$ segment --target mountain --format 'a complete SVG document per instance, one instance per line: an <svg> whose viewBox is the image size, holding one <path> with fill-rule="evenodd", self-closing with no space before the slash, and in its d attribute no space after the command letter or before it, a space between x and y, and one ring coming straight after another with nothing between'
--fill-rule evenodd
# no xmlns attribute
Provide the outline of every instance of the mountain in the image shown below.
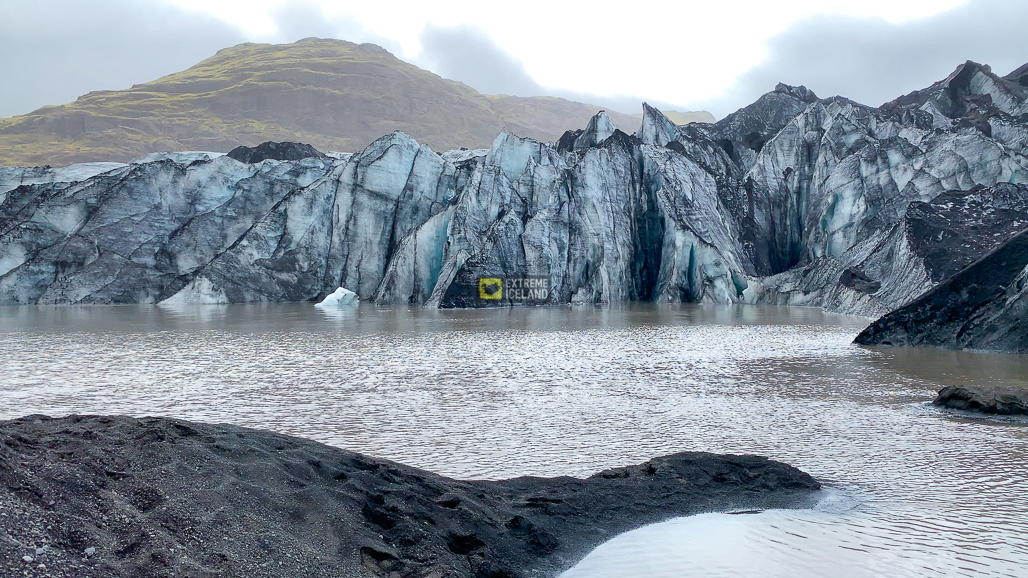
<svg viewBox="0 0 1028 578"><path fill-rule="evenodd" d="M1019 74L1000 77L985 66L967 62L938 84L875 109L838 97L823 99L804 87L781 86L719 122L678 125L647 105L637 134L626 134L607 113L597 113L585 126L548 143L501 131L488 149L436 152L400 131L381 137L358 154L329 156L298 146L265 146L261 163L202 153L152 155L130 164L0 170L0 303L190 303L317 300L343 286L374 302L454 307L516 305L518 292L483 300L478 280L541 277L549 286L546 303L607 303L635 300L816 306L831 311L877 317L907 304L1028 227L1028 106ZM281 159L273 151L302 151Z"/></svg>
<svg viewBox="0 0 1028 578"><path fill-rule="evenodd" d="M402 61L376 45L310 38L289 45L245 44L226 49L187 70L124 90L91 92L66 105L44 107L29 114L0 120L0 166L49 164L55 166L94 161L124 161L156 151L205 150L225 152L239 145L254 145L266 141L301 141L325 151L359 151L381 135L400 129L437 150L488 147L497 133L505 127L512 132L545 141L557 139L565 130L583 125L602 107L546 97L523 98L500 95L484 95L459 82L450 81ZM639 118L608 112L621 126L638 126ZM714 120L708 113L682 113L681 120Z"/></svg>

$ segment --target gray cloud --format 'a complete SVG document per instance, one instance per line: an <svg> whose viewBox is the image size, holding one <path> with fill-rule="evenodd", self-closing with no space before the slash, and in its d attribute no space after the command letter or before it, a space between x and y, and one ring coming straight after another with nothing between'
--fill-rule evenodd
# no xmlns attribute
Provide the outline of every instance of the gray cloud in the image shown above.
<svg viewBox="0 0 1028 578"><path fill-rule="evenodd" d="M270 13L278 29L271 41L279 43L289 43L309 37L340 39L356 43L372 43L387 49L395 55L402 53L402 47L394 41L373 33L354 19L344 16L329 16L321 5L309 0L307 1L293 1L274 10Z"/></svg>
<svg viewBox="0 0 1028 578"><path fill-rule="evenodd" d="M970 59L990 66L1002 76L1028 61L1028 34L1024 33L1028 15L1028 4L1020 0L973 0L966 5L932 17L897 25L889 24L883 20L835 17L816 17L799 22L770 41L768 57L763 63L743 75L737 83L720 97L709 102L696 103L720 117L750 103L780 82L805 85L822 97L841 95L864 104L876 106L945 78L958 65Z"/></svg>
<svg viewBox="0 0 1028 578"><path fill-rule="evenodd" d="M480 28L468 25L447 27L428 24L419 37L423 51L412 63L429 70L445 78L462 82L484 94L502 94L525 97L538 96L556 96L570 100L603 106L626 114L636 114L641 112L642 97L627 95L597 95L592 93L542 86L529 75L521 61L498 45ZM650 99L649 104L666 109L683 109L670 104Z"/></svg>
<svg viewBox="0 0 1028 578"><path fill-rule="evenodd" d="M681 105L649 101L662 109L707 109L720 117L754 100L777 83L804 84L822 96L841 95L875 106L945 77L967 58L988 64L1003 74L1028 61L1028 35L1023 34L1023 23L1028 21L1028 4L1019 0L972 0L965 6L922 20L896 25L877 19L818 17L801 21L769 41L766 61L742 75L737 83L718 98ZM37 0L0 3L0 87L0 117L26 113L45 104L61 104L91 90L124 88L188 68L225 47L254 39L215 17L178 8L168 2L135 0ZM424 51L414 63L447 78L461 81L481 92L527 96L550 95L605 106L625 113L638 113L643 97L627 95L608 96L543 87L530 76L521 62L496 44L481 29L471 26L448 27L428 26L420 36ZM272 14L280 30L268 40L285 43L312 36L376 43L399 55L400 45L372 33L350 18L327 16L320 6L308 0L289 4Z"/></svg>
<svg viewBox="0 0 1028 578"><path fill-rule="evenodd" d="M26 113L46 104L64 104L89 91L103 89L122 89L188 68L223 48L246 41L238 30L215 18L183 10L162 2L144 2L133 0L35 0L26 2L5 2L0 5L0 79L0 117Z"/></svg>
<svg viewBox="0 0 1028 578"><path fill-rule="evenodd" d="M520 61L505 51L478 27L466 25L446 27L429 24L423 30L419 38L423 51L415 63L445 78L462 82L485 94L504 94L518 96L539 96L545 94L542 87L529 75Z"/></svg>
<svg viewBox="0 0 1028 578"><path fill-rule="evenodd" d="M213 16L180 8L168 2L147 0L35 0L31 2L5 2L0 5L0 78L6 79L0 86L0 118L27 113L47 104L64 104L92 90L122 89L186 69L211 56L221 49L249 41L293 42L306 37L339 38L354 42L373 42L398 54L400 47L396 43L372 33L351 18L327 16L320 5L309 1L293 2L273 12L278 31L270 37L257 39Z"/></svg>

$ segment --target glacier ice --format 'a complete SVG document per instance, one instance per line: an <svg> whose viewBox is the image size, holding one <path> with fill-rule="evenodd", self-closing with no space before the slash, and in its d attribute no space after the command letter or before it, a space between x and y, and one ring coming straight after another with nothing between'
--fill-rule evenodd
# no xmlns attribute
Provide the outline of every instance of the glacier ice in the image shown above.
<svg viewBox="0 0 1028 578"><path fill-rule="evenodd" d="M568 132L556 143L543 143L502 131L489 149L436 152L400 131L382 137L361 151L246 164L217 153L157 153L124 165L71 169L0 168L0 303L250 302L319 301L344 286L366 301L454 307L479 306L477 278L537 275L550 278L550 303L609 303L629 300L804 305L873 316L896 308L956 273L938 263L962 263L997 246L1023 226L1028 172L1028 108L1022 86L969 62L935 85L874 109L839 97L821 99L806 88L783 85L717 123L679 126L646 104L639 133L626 135L601 111L582 129ZM927 243L924 230L940 238Z"/></svg>
<svg viewBox="0 0 1028 578"><path fill-rule="evenodd" d="M95 162L91 163L82 163L56 168L48 166L28 167L0 167L0 204L4 201L8 192L22 185L53 183L72 183L86 180L97 175L117 170L126 167L126 163L104 162Z"/></svg>

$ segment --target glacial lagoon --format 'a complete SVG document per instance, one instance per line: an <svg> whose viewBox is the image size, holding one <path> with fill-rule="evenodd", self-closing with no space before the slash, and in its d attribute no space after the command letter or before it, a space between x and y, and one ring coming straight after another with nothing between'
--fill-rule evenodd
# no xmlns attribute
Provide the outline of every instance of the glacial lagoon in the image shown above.
<svg viewBox="0 0 1028 578"><path fill-rule="evenodd" d="M827 485L816 509L739 514L715 513L671 520L614 538L565 574L564 578L770 576L1024 576L1028 563L1028 422L1016 419L986 419L943 412L928 403L940 387L951 384L1028 383L1028 357L922 349L862 348L850 343L869 319L825 314L816 309L642 304L620 307L570 307L443 311L406 307L321 310L308 304L171 307L148 306L0 307L0 420L31 414L92 413L169 416L271 429L462 478L495 479L521 475L584 475L678 451L756 453L800 467Z"/></svg>

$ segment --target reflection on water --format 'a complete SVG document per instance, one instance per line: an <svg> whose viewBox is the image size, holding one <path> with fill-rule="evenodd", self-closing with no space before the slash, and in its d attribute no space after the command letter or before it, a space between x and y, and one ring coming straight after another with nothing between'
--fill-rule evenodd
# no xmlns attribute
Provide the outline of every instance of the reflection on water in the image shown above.
<svg viewBox="0 0 1028 578"><path fill-rule="evenodd" d="M595 551L565 577L690 576L1024 576L1028 561L1028 430L1024 422L973 420L940 412L927 403L942 385L957 383L1026 383L1028 357L852 346L850 341L868 320L823 314L819 310L745 307L654 306L539 308L457 311L366 307L328 312L306 305L203 306L175 310L157 307L0 307L0 419L28 414L107 413L165 415L275 429L459 477L498 478L519 475L581 475L682 450L763 454L799 466L831 486L818 509L739 516L713 514L676 520L625 534Z"/></svg>
<svg viewBox="0 0 1028 578"><path fill-rule="evenodd" d="M926 527L912 522L910 512L880 513L862 512L859 506L851 504L842 509L833 490L828 490L827 504L813 510L774 510L751 515L714 513L676 519L619 536L599 549L562 578L573 578L619 576L671 576L668 560L675 560L677 575L702 576L750 576L754 577L835 576L850 578L876 578L888 576L951 576L984 574L1022 576L1024 551L1020 553L1021 560L998 558L1000 547L982 542L957 524ZM1023 528L1008 526L1005 531L1016 532ZM944 540L943 531L954 535Z"/></svg>

